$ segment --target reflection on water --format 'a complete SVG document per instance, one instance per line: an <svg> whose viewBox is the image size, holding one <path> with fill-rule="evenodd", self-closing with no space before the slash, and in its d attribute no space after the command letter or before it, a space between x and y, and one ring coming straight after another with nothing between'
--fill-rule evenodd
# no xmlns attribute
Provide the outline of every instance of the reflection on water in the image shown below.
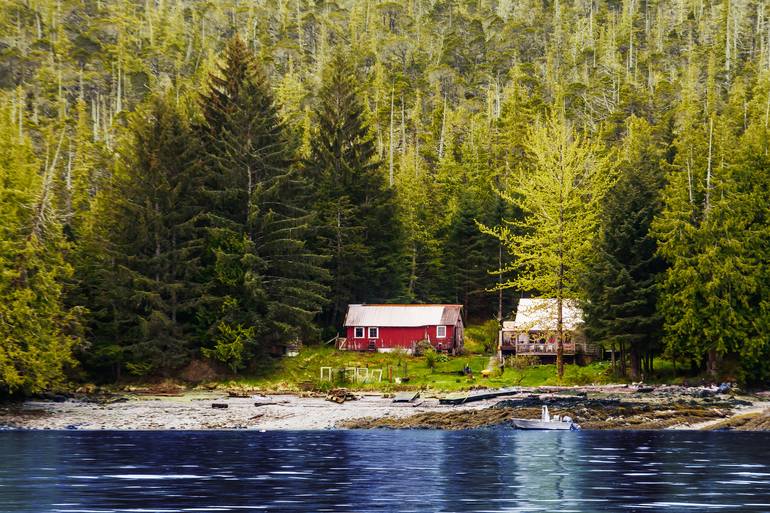
<svg viewBox="0 0 770 513"><path fill-rule="evenodd" d="M427 431L189 432L0 432L0 513L78 512L83 513L126 512L331 512L546 512L647 511L692 512L714 509L726 511L770 511L770 435L752 433L657 432L538 432L499 429L457 432Z"/></svg>

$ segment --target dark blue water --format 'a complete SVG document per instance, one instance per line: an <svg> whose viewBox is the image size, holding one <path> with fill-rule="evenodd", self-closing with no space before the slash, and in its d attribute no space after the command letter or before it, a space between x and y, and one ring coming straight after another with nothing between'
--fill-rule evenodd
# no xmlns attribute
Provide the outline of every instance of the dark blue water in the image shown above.
<svg viewBox="0 0 770 513"><path fill-rule="evenodd" d="M707 510L770 512L770 434L681 432L530 432L499 429L455 432L430 431L176 432L0 432L0 512L285 512L542 512L653 511L696 512Z"/></svg>

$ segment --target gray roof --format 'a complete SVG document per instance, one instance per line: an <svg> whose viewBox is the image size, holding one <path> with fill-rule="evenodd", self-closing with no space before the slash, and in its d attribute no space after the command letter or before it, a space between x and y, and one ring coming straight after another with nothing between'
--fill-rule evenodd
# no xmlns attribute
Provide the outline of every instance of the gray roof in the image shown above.
<svg viewBox="0 0 770 513"><path fill-rule="evenodd" d="M382 304L373 305L351 304L348 308L344 326L401 327L417 327L437 325L455 325L460 318L462 305L413 304L409 305L401 304L392 305Z"/></svg>
<svg viewBox="0 0 770 513"><path fill-rule="evenodd" d="M556 331L557 327L557 300L553 298L522 298L519 302L515 320L503 322L503 329L520 332L537 331L543 332ZM564 300L563 301L563 330L573 330L583 323L583 311L574 300Z"/></svg>

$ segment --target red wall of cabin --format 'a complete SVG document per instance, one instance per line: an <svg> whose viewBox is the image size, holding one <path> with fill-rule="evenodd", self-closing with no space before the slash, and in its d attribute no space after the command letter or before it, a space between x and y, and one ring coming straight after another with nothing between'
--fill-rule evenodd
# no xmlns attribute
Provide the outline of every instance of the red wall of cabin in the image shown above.
<svg viewBox="0 0 770 513"><path fill-rule="evenodd" d="M398 348L411 349L413 344L422 340L429 338L433 346L437 347L438 343L443 343L443 348L447 349L452 347L452 343L455 326L449 325L446 326L446 337L442 339L436 339L436 325L421 327L379 327L378 339L375 339L377 348ZM354 338L354 327L346 327L346 348L353 350L367 350L371 339L367 337L361 338ZM368 330L369 326L364 326L365 330L365 335L368 335Z"/></svg>

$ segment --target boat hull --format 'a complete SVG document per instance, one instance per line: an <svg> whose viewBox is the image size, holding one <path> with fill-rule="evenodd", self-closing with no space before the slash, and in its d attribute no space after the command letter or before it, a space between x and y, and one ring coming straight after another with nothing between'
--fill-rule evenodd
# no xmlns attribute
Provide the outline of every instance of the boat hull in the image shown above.
<svg viewBox="0 0 770 513"><path fill-rule="evenodd" d="M550 421L548 422L537 420L513 419L513 424L516 429L533 430L578 430L577 425L572 422L562 422Z"/></svg>

